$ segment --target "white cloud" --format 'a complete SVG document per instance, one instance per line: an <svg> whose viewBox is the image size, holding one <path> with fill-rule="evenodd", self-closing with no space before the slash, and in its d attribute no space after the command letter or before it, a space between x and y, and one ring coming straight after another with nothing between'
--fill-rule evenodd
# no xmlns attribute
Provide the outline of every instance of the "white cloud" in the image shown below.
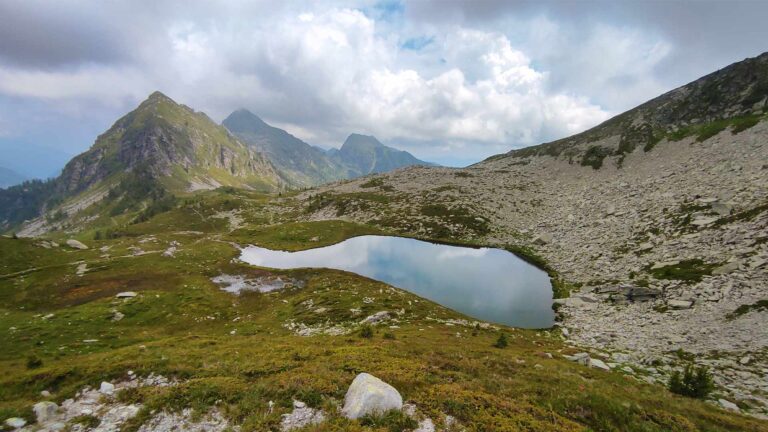
<svg viewBox="0 0 768 432"><path fill-rule="evenodd" d="M136 43L131 55L116 63L83 62L75 66L43 69L0 63L0 95L36 99L80 113L111 106L117 116L157 89L218 119L243 106L317 144L338 145L349 132L372 133L384 140L413 144L423 155L458 153L470 158L482 157L516 146L528 145L578 132L607 119L612 106L653 96L662 86L653 76L653 68L671 52L668 44L635 30L602 25L574 38L574 30L540 17L520 22L509 32L456 25L424 26L409 22L408 29L389 22L379 22L357 9L316 6L268 8L237 5L201 13L197 4L179 15L139 13L136 24L116 26L109 40L130 39ZM417 50L405 50L401 44L410 37L426 35L430 42ZM122 3L115 15L123 17L130 7ZM616 80L627 80L629 85L616 84ZM136 28L147 29L144 36Z"/></svg>

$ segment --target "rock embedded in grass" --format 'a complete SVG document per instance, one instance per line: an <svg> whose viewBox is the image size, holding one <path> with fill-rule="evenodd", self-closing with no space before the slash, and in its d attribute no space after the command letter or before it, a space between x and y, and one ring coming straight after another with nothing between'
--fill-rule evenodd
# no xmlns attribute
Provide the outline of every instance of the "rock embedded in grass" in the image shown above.
<svg viewBox="0 0 768 432"><path fill-rule="evenodd" d="M367 373L360 373L353 381L346 393L344 405L342 412L344 416L350 419L356 419L368 415L380 415L392 410L400 410L403 404L402 397L395 388L381 380Z"/></svg>
<svg viewBox="0 0 768 432"><path fill-rule="evenodd" d="M75 249L84 250L88 249L88 246L77 240L71 239L70 239L66 241L66 244L70 247Z"/></svg>
<svg viewBox="0 0 768 432"><path fill-rule="evenodd" d="M115 390L115 386L112 384L108 382L102 382L99 389L100 393L107 395L111 395L113 394Z"/></svg>

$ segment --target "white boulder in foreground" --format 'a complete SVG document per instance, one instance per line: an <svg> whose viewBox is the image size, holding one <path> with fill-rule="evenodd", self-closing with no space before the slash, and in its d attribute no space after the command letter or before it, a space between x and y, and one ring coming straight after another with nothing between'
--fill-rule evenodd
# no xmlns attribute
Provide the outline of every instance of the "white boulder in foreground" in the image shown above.
<svg viewBox="0 0 768 432"><path fill-rule="evenodd" d="M402 397L394 387L371 375L366 373L360 373L353 381L346 394L342 412L344 416L350 419L356 419L371 414L382 414L393 409L400 410L403 404Z"/></svg>
<svg viewBox="0 0 768 432"><path fill-rule="evenodd" d="M84 250L88 249L88 246L77 240L71 239L70 239L66 241L66 243L69 247L77 249Z"/></svg>

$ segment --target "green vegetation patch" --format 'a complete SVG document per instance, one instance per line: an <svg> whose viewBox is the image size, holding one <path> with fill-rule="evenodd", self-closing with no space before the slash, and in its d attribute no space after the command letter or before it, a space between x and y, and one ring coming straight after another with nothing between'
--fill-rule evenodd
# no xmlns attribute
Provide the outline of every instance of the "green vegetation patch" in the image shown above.
<svg viewBox="0 0 768 432"><path fill-rule="evenodd" d="M754 126L767 117L762 114L751 114L725 119L716 120L711 122L681 127L673 132L668 132L666 135L670 141L679 141L690 136L696 136L696 141L701 142L718 134L727 128L731 128L731 134L737 134Z"/></svg>
<svg viewBox="0 0 768 432"><path fill-rule="evenodd" d="M689 282L700 282L704 276L711 275L713 269L719 266L719 263L706 263L700 259L690 259L681 261L679 263L654 269L649 266L646 268L654 278L659 279L677 280Z"/></svg>
<svg viewBox="0 0 768 432"><path fill-rule="evenodd" d="M490 226L487 219L477 216L468 208L463 206L459 206L449 207L443 204L428 204L421 207L420 211L421 215L437 218L447 223L452 224L459 225L473 232L478 235L483 235L490 232Z"/></svg>
<svg viewBox="0 0 768 432"><path fill-rule="evenodd" d="M671 375L668 385L671 392L692 398L705 399L713 391L715 387L712 376L708 369L704 366L696 367L689 365L684 370L684 372L676 371Z"/></svg>
<svg viewBox="0 0 768 432"><path fill-rule="evenodd" d="M768 299L764 299L751 304L746 304L740 306L732 312L727 315L728 319L734 319L751 312L763 312L768 311Z"/></svg>
<svg viewBox="0 0 768 432"><path fill-rule="evenodd" d="M582 157L580 164L583 166L590 166L594 169L597 170L601 168L603 164L603 160L608 156L609 156L613 153L609 148L596 145L594 145L589 147Z"/></svg>
<svg viewBox="0 0 768 432"><path fill-rule="evenodd" d="M719 219L713 225L718 226L734 222L739 222L750 221L754 219L763 212L768 211L768 202L766 202L750 209L739 212Z"/></svg>

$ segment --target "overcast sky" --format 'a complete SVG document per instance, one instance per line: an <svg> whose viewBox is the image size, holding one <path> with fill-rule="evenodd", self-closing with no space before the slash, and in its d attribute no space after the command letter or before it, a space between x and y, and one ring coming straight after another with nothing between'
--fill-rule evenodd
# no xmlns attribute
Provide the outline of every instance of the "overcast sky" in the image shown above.
<svg viewBox="0 0 768 432"><path fill-rule="evenodd" d="M244 107L310 143L324 147L338 147L350 132L370 134L427 160L452 165L464 165L510 149L544 142L579 132L655 96L729 64L768 50L768 1L737 2L611 1L516 2L512 1L369 1L287 2L163 0L141 1L0 0L0 164L28 175L54 176L70 157L87 149L99 134L156 89L220 121L236 108Z"/></svg>

